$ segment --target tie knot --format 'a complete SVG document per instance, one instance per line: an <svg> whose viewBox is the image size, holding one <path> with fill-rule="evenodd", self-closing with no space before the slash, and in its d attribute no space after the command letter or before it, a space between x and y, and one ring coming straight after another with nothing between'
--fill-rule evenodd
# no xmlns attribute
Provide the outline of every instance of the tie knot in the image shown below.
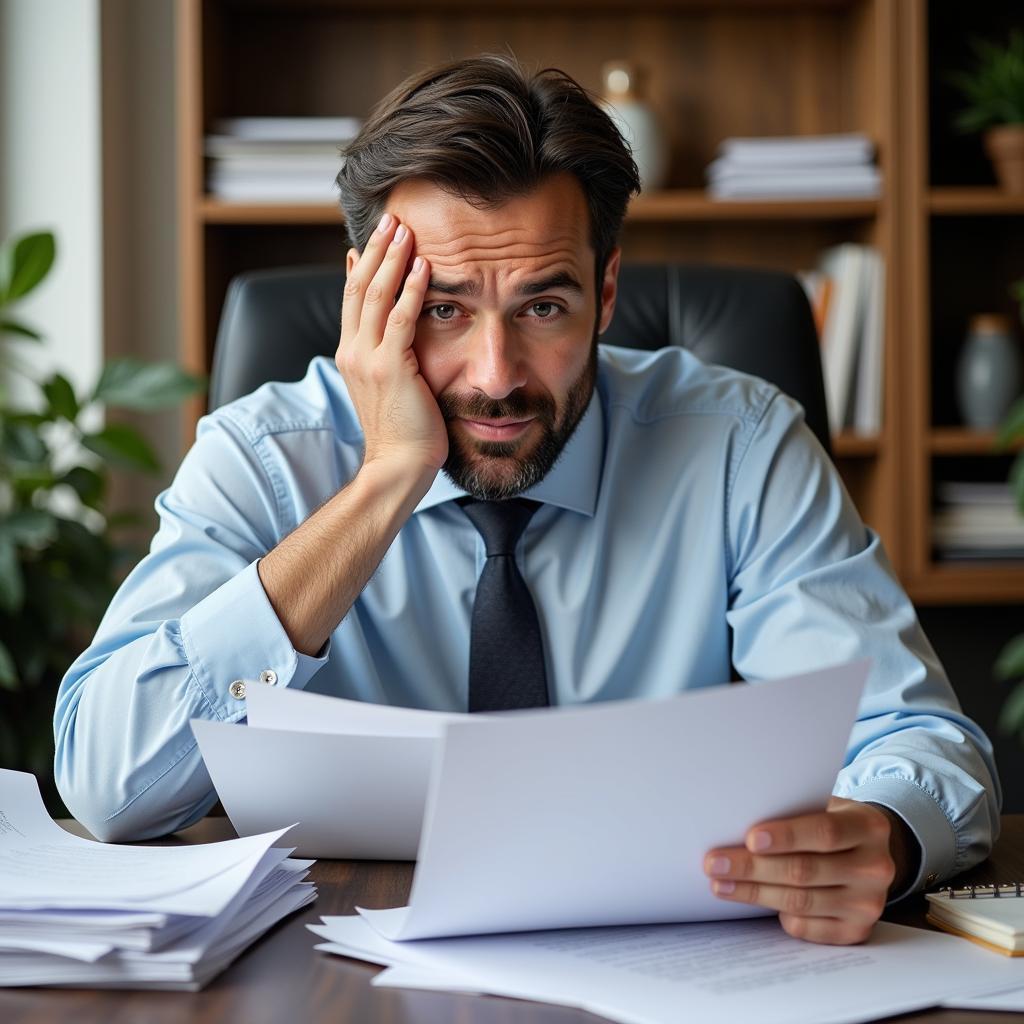
<svg viewBox="0 0 1024 1024"><path fill-rule="evenodd" d="M462 503L463 510L483 538L487 557L514 554L515 546L538 507L539 503L525 499L512 499L503 501L484 501L470 500Z"/></svg>

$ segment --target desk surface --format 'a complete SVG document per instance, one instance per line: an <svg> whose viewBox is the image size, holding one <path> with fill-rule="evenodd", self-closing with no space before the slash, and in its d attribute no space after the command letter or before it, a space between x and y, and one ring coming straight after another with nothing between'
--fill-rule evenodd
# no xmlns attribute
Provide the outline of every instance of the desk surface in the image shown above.
<svg viewBox="0 0 1024 1024"><path fill-rule="evenodd" d="M200 993L185 993L43 989L0 989L0 1019L7 1024L39 1024L74 1020L75 1024L103 1024L144 1021L148 1024L179 1024L184 1019L201 1023L243 1021L306 1024L347 1022L401 1024L593 1024L600 1019L581 1011L501 998L371 988L370 980L379 968L312 950L317 939L303 927L323 915L353 914L355 906L382 907L402 905L407 899L414 869L411 863L319 861L311 872L320 892L317 902L275 927ZM1024 878L1024 814L1003 817L1003 833L990 859L962 877L963 882L981 883ZM899 1017L900 1024L929 1020L946 1024L1007 1023L1006 1014L936 1010ZM234 837L228 819L208 818L171 841L202 842ZM917 897L886 913L886 920L925 927L923 898ZM82 833L72 822L66 827Z"/></svg>

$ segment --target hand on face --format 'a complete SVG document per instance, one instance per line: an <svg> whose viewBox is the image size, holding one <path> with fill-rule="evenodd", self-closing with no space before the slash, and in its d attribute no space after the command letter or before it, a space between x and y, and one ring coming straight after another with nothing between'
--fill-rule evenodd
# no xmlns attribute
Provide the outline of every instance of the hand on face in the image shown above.
<svg viewBox="0 0 1024 1024"><path fill-rule="evenodd" d="M869 804L833 797L825 812L761 823L748 830L744 847L728 847L710 851L705 858L704 871L712 880L712 891L722 899L756 905L779 911L780 924L793 937L828 944L852 944L866 940L883 910L896 868L890 852L890 822L885 813Z"/></svg>
<svg viewBox="0 0 1024 1024"><path fill-rule="evenodd" d="M412 345L430 274L429 262L419 257L402 285L413 247L412 232L387 213L348 275L343 298L341 337L335 360L349 391L365 435L364 464L385 459L414 468L440 469L448 455L448 438L442 413L421 371Z"/></svg>

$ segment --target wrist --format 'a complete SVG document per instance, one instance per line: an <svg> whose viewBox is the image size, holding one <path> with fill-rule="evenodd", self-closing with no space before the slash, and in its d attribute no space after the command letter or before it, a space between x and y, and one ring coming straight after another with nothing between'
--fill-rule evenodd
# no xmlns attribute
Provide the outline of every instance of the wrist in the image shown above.
<svg viewBox="0 0 1024 1024"><path fill-rule="evenodd" d="M904 819L897 813L886 806L875 803L868 804L884 814L890 824L889 851L896 869L894 878L889 888L888 897L890 899L902 894L917 876L920 866L922 852L918 840Z"/></svg>
<svg viewBox="0 0 1024 1024"><path fill-rule="evenodd" d="M351 484L378 501L387 501L410 514L421 499L429 490L438 472L437 468L410 457L375 457L364 461Z"/></svg>

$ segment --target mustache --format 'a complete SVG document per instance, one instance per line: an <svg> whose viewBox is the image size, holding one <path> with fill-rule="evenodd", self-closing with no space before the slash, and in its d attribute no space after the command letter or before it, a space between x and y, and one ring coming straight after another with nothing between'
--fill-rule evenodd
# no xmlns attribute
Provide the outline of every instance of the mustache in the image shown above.
<svg viewBox="0 0 1024 1024"><path fill-rule="evenodd" d="M532 396L519 392L514 392L500 400L490 399L480 394L461 395L446 392L437 397L438 404L446 421L458 418L480 420L510 418L525 418L532 415L544 422L552 423L555 415L555 404L553 398L544 395Z"/></svg>

